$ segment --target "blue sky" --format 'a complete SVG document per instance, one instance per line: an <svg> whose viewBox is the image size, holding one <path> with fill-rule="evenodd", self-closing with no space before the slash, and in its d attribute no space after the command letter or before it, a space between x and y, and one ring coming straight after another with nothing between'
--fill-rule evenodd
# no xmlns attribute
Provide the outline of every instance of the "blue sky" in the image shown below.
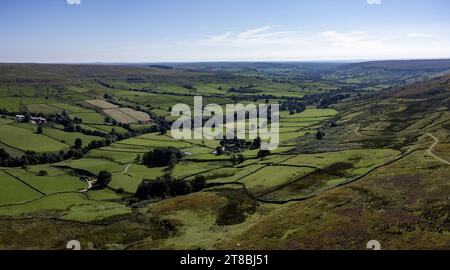
<svg viewBox="0 0 450 270"><path fill-rule="evenodd" d="M439 58L450 57L450 1L446 0L0 0L0 62L131 62L248 60L253 61L320 60L419 58Z"/></svg>

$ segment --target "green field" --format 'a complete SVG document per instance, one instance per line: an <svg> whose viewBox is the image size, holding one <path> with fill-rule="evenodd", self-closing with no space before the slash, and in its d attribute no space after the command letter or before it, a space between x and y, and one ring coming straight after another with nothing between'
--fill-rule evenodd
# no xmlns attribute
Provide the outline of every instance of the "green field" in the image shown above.
<svg viewBox="0 0 450 270"><path fill-rule="evenodd" d="M97 175L100 171L105 170L112 172L119 172L124 170L125 166L104 159L84 158L77 160L71 160L58 163L55 166L72 168L81 170L86 171L92 174Z"/></svg>
<svg viewBox="0 0 450 270"><path fill-rule="evenodd" d="M76 113L71 113L68 115L72 118L76 118L75 117L79 118L83 120L83 123L92 124L97 124L101 125L104 124L105 118L102 114L94 112L80 112Z"/></svg>
<svg viewBox="0 0 450 270"><path fill-rule="evenodd" d="M67 145L43 135L36 134L36 133L27 129L9 125L0 125L0 142L1 142L11 147L17 148L25 151L29 150L39 152L57 152L63 149L67 149L69 145Z"/></svg>
<svg viewBox="0 0 450 270"><path fill-rule="evenodd" d="M102 139L101 137L89 136L81 133L71 132L64 132L64 131L52 128L44 128L44 130L43 134L51 138L66 144L73 146L75 142L78 138L82 140L83 146L87 145L93 141L97 141Z"/></svg>
<svg viewBox="0 0 450 270"><path fill-rule="evenodd" d="M418 64L392 62L346 63L265 63L261 62L211 63L169 63L161 65L28 65L0 64L0 109L9 110L0 116L0 145L12 158L2 154L0 162L0 249L63 249L68 239L80 239L83 246L99 249L204 250L233 250L364 249L368 239L380 239L384 249L448 249L450 233L447 222L450 166L449 99L448 88L450 60L434 60ZM278 149L263 153L246 134L246 147L239 142L201 139L177 140L171 137L170 108L179 102L192 106L196 95L202 95L204 106L211 103L224 104L280 103L289 109L280 112L280 143ZM152 111L156 116L147 124L132 124L124 128L106 121L105 105L144 112ZM150 168L140 163L138 158L155 149L174 147L183 154L180 160L171 156L170 166ZM36 124L15 122L15 113L43 116L48 121L40 135ZM142 188L136 193L143 180L152 181L166 181L167 189L154 196L162 186L150 186L151 192ZM104 133L97 137L63 130L72 125ZM110 172L112 180L103 186L97 177L101 170ZM87 148L88 143L107 140L112 143L96 149ZM154 126L166 134L142 132ZM51 155L51 164L44 153L58 153L62 150L61 156ZM74 144L79 137L84 148L75 149ZM221 143L225 146L222 155L215 152ZM306 106L302 113L291 113ZM82 119L82 123L73 121L75 117Z"/></svg>
<svg viewBox="0 0 450 270"><path fill-rule="evenodd" d="M30 112L41 113L47 114L54 113L58 113L62 111L61 109L54 107L50 105L44 104L32 104L30 105L26 105L26 109Z"/></svg>
<svg viewBox="0 0 450 270"><path fill-rule="evenodd" d="M19 203L35 199L41 197L42 195L36 191L27 186L15 178L5 173L4 171L0 170L0 186L3 188L0 188L0 205Z"/></svg>
<svg viewBox="0 0 450 270"><path fill-rule="evenodd" d="M88 200L83 194L70 193L66 194L56 194L43 197L32 202L11 206L0 206L0 215L2 216L17 217L30 215L37 211L51 211L59 213L59 214L62 219L86 222L99 220L121 214L127 214L131 212L129 208L117 203Z"/></svg>
<svg viewBox="0 0 450 270"><path fill-rule="evenodd" d="M77 191L83 189L87 187L87 183L84 183L78 179L78 177L68 175L63 171L52 171L46 176L37 176L37 172L32 172L26 171L19 169L11 169L6 171L13 175L29 185L46 194L49 194L63 192L72 192ZM47 171L49 167L45 166L35 166L32 170L36 171L43 170Z"/></svg>
<svg viewBox="0 0 450 270"><path fill-rule="evenodd" d="M12 112L19 112L20 108L20 98L18 97L1 97L0 100L0 109L5 109Z"/></svg>

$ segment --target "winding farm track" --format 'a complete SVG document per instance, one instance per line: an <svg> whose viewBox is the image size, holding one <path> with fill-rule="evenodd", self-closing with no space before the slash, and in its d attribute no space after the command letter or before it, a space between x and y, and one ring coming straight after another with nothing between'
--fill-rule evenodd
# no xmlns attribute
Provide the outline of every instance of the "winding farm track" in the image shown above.
<svg viewBox="0 0 450 270"><path fill-rule="evenodd" d="M433 138L434 142L427 150L427 153L432 156L436 159L445 164L450 165L450 162L440 157L433 153L433 150L436 145L440 143L440 140L432 134L431 133L427 133L427 137L428 136L432 138Z"/></svg>
<svg viewBox="0 0 450 270"><path fill-rule="evenodd" d="M354 133L360 136L366 136L364 135L359 132L360 128L360 126L359 126L355 128Z"/></svg>
<svg viewBox="0 0 450 270"><path fill-rule="evenodd" d="M93 183L96 181L94 180L88 180L86 181L88 185L89 186L85 189L83 189L78 192L83 193L87 192L92 189L93 185Z"/></svg>
<svg viewBox="0 0 450 270"><path fill-rule="evenodd" d="M124 170L123 169L122 173L127 173L131 165L129 163Z"/></svg>

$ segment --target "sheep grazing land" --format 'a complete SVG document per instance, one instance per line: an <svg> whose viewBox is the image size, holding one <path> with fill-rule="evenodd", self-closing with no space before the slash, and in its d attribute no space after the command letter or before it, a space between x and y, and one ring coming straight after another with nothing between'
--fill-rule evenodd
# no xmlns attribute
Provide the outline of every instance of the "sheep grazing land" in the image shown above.
<svg viewBox="0 0 450 270"><path fill-rule="evenodd" d="M450 159L450 94L449 79L450 61L434 60L434 62L406 61L371 63L319 63L312 65L301 63L180 63L161 66L135 65L28 65L0 64L0 229L0 249L65 249L66 239L80 239L82 246L93 244L94 249L251 249L364 249L368 239L379 239L385 249L448 249L450 230L448 222ZM171 116L172 106L182 103L193 109L195 96L203 96L203 105L216 104L225 109L226 104L276 104L280 106L279 146L272 150L261 149L265 138L224 139L191 137L175 140L171 126L177 117ZM190 134L202 134L201 129L191 128ZM228 124L214 127L224 131ZM65 233L48 233L48 228ZM202 125L208 117L200 117Z"/></svg>

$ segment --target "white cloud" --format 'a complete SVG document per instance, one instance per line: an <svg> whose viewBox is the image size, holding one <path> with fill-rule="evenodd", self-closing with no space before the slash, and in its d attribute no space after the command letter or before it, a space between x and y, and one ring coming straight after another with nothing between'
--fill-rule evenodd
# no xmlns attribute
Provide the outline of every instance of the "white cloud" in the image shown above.
<svg viewBox="0 0 450 270"><path fill-rule="evenodd" d="M353 45L357 43L368 41L368 37L365 32L361 31L342 32L330 31L326 31L321 33L320 32L320 36L327 40L331 45L336 46L342 46Z"/></svg>
<svg viewBox="0 0 450 270"><path fill-rule="evenodd" d="M434 34L420 33L409 33L408 36L410 38L432 38L438 36Z"/></svg>
<svg viewBox="0 0 450 270"><path fill-rule="evenodd" d="M434 43L430 40L419 38L410 38L403 33L389 33L389 35L360 30L348 31L342 31L330 30L319 32L288 30L279 30L274 27L266 26L240 31L230 31L193 41L181 41L177 44L173 43L163 53L160 57L174 61L178 59L197 61L198 60L252 60L322 60L345 59L377 59L400 58L432 58L450 55L450 46L444 46L440 43ZM411 31L413 37L424 36ZM450 40L445 42L450 45Z"/></svg>
<svg viewBox="0 0 450 270"><path fill-rule="evenodd" d="M268 26L256 28L251 29L241 32L228 32L220 35L208 37L206 40L203 40L204 43L208 44L224 46L243 47L248 47L266 45L272 44L285 45L292 45L301 43L302 39L299 32L291 31L270 31L274 27Z"/></svg>
<svg viewBox="0 0 450 270"><path fill-rule="evenodd" d="M370 5L380 5L382 4L382 0L367 0L367 3Z"/></svg>
<svg viewBox="0 0 450 270"><path fill-rule="evenodd" d="M67 3L70 5L80 5L81 4L81 0L67 0Z"/></svg>

